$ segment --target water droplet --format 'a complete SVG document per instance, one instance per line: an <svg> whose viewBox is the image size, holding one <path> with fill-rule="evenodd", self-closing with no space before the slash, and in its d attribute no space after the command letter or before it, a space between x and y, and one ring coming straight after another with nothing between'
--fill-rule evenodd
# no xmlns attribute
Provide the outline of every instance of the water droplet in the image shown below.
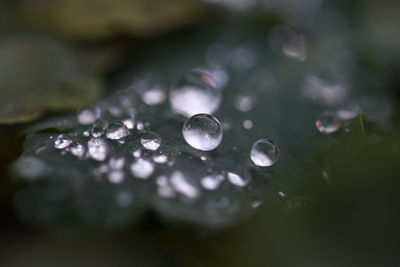
<svg viewBox="0 0 400 267"><path fill-rule="evenodd" d="M107 156L108 150L108 146L104 139L100 138L93 138L88 141L88 151L91 158L97 161L104 161Z"/></svg>
<svg viewBox="0 0 400 267"><path fill-rule="evenodd" d="M147 179L152 175L154 171L154 167L152 163L150 161L140 158L136 160L131 164L131 172L134 177L142 179Z"/></svg>
<svg viewBox="0 0 400 267"><path fill-rule="evenodd" d="M140 149L136 149L138 150L133 151L132 155L136 158L137 158L141 157L142 153Z"/></svg>
<svg viewBox="0 0 400 267"><path fill-rule="evenodd" d="M166 176L162 175L162 176L157 177L156 182L157 186L157 191L159 195L159 196L163 197L168 198L174 197L176 194L174 189Z"/></svg>
<svg viewBox="0 0 400 267"><path fill-rule="evenodd" d="M132 129L134 128L134 124L135 124L133 119L130 118L128 119L123 120L123 123L126 125L128 129Z"/></svg>
<svg viewBox="0 0 400 267"><path fill-rule="evenodd" d="M160 88L154 88L144 92L142 95L142 100L148 105L155 105L160 104L164 102L166 97L165 94L165 92Z"/></svg>
<svg viewBox="0 0 400 267"><path fill-rule="evenodd" d="M234 106L239 110L243 112L246 112L250 110L254 107L254 98L251 96L250 96L241 95L237 97L234 102Z"/></svg>
<svg viewBox="0 0 400 267"><path fill-rule="evenodd" d="M92 128L92 136L96 138L99 137L101 137L103 134L108 125L107 121L100 119L99 119L95 121Z"/></svg>
<svg viewBox="0 0 400 267"><path fill-rule="evenodd" d="M92 124L96 119L96 114L92 111L88 109L82 109L77 112L77 119L80 124L87 125Z"/></svg>
<svg viewBox="0 0 400 267"><path fill-rule="evenodd" d="M276 144L272 141L266 139L262 139L257 141L253 144L253 145L251 149L250 156L254 164L261 167L265 167L273 165L278 160L279 154L279 150Z"/></svg>
<svg viewBox="0 0 400 267"><path fill-rule="evenodd" d="M247 179L237 174L232 172L228 172L227 175L228 180L234 185L241 187L243 187L247 185L250 179L250 178Z"/></svg>
<svg viewBox="0 0 400 267"><path fill-rule="evenodd" d="M89 137L90 134L89 131L85 131L81 134L85 137Z"/></svg>
<svg viewBox="0 0 400 267"><path fill-rule="evenodd" d="M110 158L109 163L110 168L115 170L119 170L123 168L125 164L125 158L123 157L116 158L112 157L114 158Z"/></svg>
<svg viewBox="0 0 400 267"><path fill-rule="evenodd" d="M66 137L62 134L56 138L56 139L54 143L55 148L60 149L64 149L68 147L72 142L72 140Z"/></svg>
<svg viewBox="0 0 400 267"><path fill-rule="evenodd" d="M253 128L253 122L250 120L245 120L243 123L243 127L246 129L250 129Z"/></svg>
<svg viewBox="0 0 400 267"><path fill-rule="evenodd" d="M136 124L137 130L142 131L144 128L144 124L143 123L139 121L138 123L137 121L137 126Z"/></svg>
<svg viewBox="0 0 400 267"><path fill-rule="evenodd" d="M202 178L201 183L203 187L204 188L208 190L216 190L224 179L224 176L222 175L209 175Z"/></svg>
<svg viewBox="0 0 400 267"><path fill-rule="evenodd" d="M109 182L115 184L119 184L123 182L124 178L124 172L119 170L115 170L108 173L108 178Z"/></svg>
<svg viewBox="0 0 400 267"><path fill-rule="evenodd" d="M127 136L128 134L129 136L129 130L126 126L126 125L121 122L117 121L115 122L114 122L107 128L106 133L106 137L109 138L107 139L118 140Z"/></svg>
<svg viewBox="0 0 400 267"><path fill-rule="evenodd" d="M167 162L168 161L168 157L165 155L162 154L158 155L154 155L153 157L153 161L156 163L163 164Z"/></svg>
<svg viewBox="0 0 400 267"><path fill-rule="evenodd" d="M328 111L323 111L318 117L316 121L316 126L318 130L322 133L327 134L333 133L340 129L341 123L336 114L336 113Z"/></svg>
<svg viewBox="0 0 400 267"><path fill-rule="evenodd" d="M187 117L193 116L194 114L203 113L213 114L217 110L221 101L221 91L217 86L211 74L201 70L193 70L186 75L183 79L171 88L169 98L171 107L173 112L181 114Z"/></svg>
<svg viewBox="0 0 400 267"><path fill-rule="evenodd" d="M157 133L149 131L148 131L141 134L141 138L140 141L143 147L149 150L155 151L156 150L160 147L161 142L161 138L160 137Z"/></svg>
<svg viewBox="0 0 400 267"><path fill-rule="evenodd" d="M185 196L189 198L196 198L198 197L200 192L199 191L195 186L188 182L184 175L180 172L178 171L174 171L176 172L173 172L170 178L170 182L176 192L180 193Z"/></svg>
<svg viewBox="0 0 400 267"><path fill-rule="evenodd" d="M183 136L186 142L191 146L197 149L204 151L209 151L214 149L219 146L222 140L223 135L223 131L220 122L216 118L211 115L207 114L197 114L188 119L184 124L182 130Z"/></svg>
<svg viewBox="0 0 400 267"><path fill-rule="evenodd" d="M304 35L298 34L289 27L285 26L277 26L272 29L269 35L269 42L272 49L277 52L282 53L286 56L293 59L300 61L304 61L307 57L306 52L306 41Z"/></svg>
<svg viewBox="0 0 400 267"><path fill-rule="evenodd" d="M71 154L73 154L75 156L80 158L84 156L86 150L84 146L81 144L76 142L71 145L70 150Z"/></svg>

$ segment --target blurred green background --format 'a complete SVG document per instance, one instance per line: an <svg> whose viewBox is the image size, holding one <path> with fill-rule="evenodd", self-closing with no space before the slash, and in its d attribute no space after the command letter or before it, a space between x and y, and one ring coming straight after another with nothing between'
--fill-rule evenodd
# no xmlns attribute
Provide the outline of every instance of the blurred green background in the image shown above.
<svg viewBox="0 0 400 267"><path fill-rule="evenodd" d="M400 5L398 1L290 0L101 0L97 1L61 0L2 0L0 4L0 240L0 266L324 266L399 266L400 180L400 111L399 107L400 93ZM300 90L299 80L303 78L302 70L316 68L335 57L339 48L351 53L358 70L352 77L352 99L366 104L357 126L362 128L362 134L335 139L337 149L327 146L317 151L310 147L310 151L299 150L293 158L309 157L315 167L298 174L291 185L289 197L276 197L265 201L252 215L221 229L212 229L181 222L166 222L150 211L139 223L116 230L81 232L63 231L19 219L12 200L16 192L26 185L9 181L9 166L21 153L25 129L50 117L70 112L96 101L128 85L131 77L149 66L161 66L177 76L182 75L182 71L203 63L197 57L217 39L236 40L238 35L243 40L251 40L251 44L268 55L261 60L293 57L294 61L282 61L270 65L273 72L280 74L276 82L287 80L293 88ZM279 51L281 43L274 43L273 30L284 24L306 38L306 53L300 48ZM329 162L329 178L321 175L321 163ZM241 80L236 83L232 76L233 86L242 87ZM248 54L242 62L248 62Z"/></svg>

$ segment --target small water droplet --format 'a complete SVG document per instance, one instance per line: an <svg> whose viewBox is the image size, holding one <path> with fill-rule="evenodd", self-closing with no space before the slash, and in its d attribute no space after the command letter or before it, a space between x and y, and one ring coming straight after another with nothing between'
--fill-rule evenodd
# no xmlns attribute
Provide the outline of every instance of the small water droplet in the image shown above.
<svg viewBox="0 0 400 267"><path fill-rule="evenodd" d="M156 163L163 164L167 162L168 161L168 157L166 155L162 154L158 155L154 155L153 157L153 161Z"/></svg>
<svg viewBox="0 0 400 267"><path fill-rule="evenodd" d="M173 112L181 114L187 117L193 116L194 114L203 113L213 114L218 109L222 96L221 91L217 86L211 74L201 70L193 70L186 75L183 79L171 88L169 98L171 107Z"/></svg>
<svg viewBox="0 0 400 267"><path fill-rule="evenodd" d="M142 131L144 128L144 124L143 123L139 121L138 123L137 121L137 126L136 124L137 130Z"/></svg>
<svg viewBox="0 0 400 267"><path fill-rule="evenodd" d="M130 119L127 119L123 120L123 122L127 127L129 129L133 129L134 127L134 119L128 118Z"/></svg>
<svg viewBox="0 0 400 267"><path fill-rule="evenodd" d="M84 125L88 125L93 123L96 119L96 114L92 111L88 109L80 109L82 110L78 110L77 115L77 119L80 124Z"/></svg>
<svg viewBox="0 0 400 267"><path fill-rule="evenodd" d="M222 175L209 175L202 178L201 183L203 187L204 188L208 190L216 190L224 179L224 176Z"/></svg>
<svg viewBox="0 0 400 267"><path fill-rule="evenodd" d="M166 98L165 92L160 88L154 88L144 92L142 95L142 100L148 105L155 105L160 104L164 102Z"/></svg>
<svg viewBox="0 0 400 267"><path fill-rule="evenodd" d="M93 138L88 141L88 151L91 158L97 161L102 161L106 159L108 152L108 146L104 139L100 138Z"/></svg>
<svg viewBox="0 0 400 267"><path fill-rule="evenodd" d="M133 151L132 155L136 158L137 158L141 157L142 153L140 149L136 149L138 150Z"/></svg>
<svg viewBox="0 0 400 267"><path fill-rule="evenodd" d="M160 137L157 133L149 131L148 131L141 134L141 138L140 141L143 147L149 150L155 151L156 150L160 147L161 142L161 138Z"/></svg>
<svg viewBox="0 0 400 267"><path fill-rule="evenodd" d="M56 138L56 139L54 143L55 148L60 149L64 149L68 147L72 142L72 140L66 137L62 134Z"/></svg>
<svg viewBox="0 0 400 267"><path fill-rule="evenodd" d="M234 185L241 187L243 187L247 185L250 179L249 178L247 179L237 174L232 172L228 172L227 175L228 180Z"/></svg>
<svg viewBox="0 0 400 267"><path fill-rule="evenodd" d="M235 99L234 104L234 106L239 110L243 112L246 112L250 110L254 107L254 99L252 96L244 95L240 95Z"/></svg>
<svg viewBox="0 0 400 267"><path fill-rule="evenodd" d="M154 167L152 163L150 161L140 158L136 160L131 164L131 172L134 177L141 179L147 179L152 175L154 171Z"/></svg>
<svg viewBox="0 0 400 267"><path fill-rule="evenodd" d="M253 128L253 122L250 120L245 120L243 123L243 127L246 129L250 129Z"/></svg>
<svg viewBox="0 0 400 267"><path fill-rule="evenodd" d="M157 192L160 197L169 198L174 197L176 194L174 189L166 176L162 175L162 176L157 177L156 182L157 186Z"/></svg>
<svg viewBox="0 0 400 267"><path fill-rule="evenodd" d="M110 168L115 170L119 170L123 168L125 164L125 158L123 157L116 158L114 157L112 158L110 158L109 163Z"/></svg>
<svg viewBox="0 0 400 267"><path fill-rule="evenodd" d="M96 137L101 137L103 134L108 125L107 121L106 121L102 119L97 119L94 123L92 127L92 136L98 138Z"/></svg>
<svg viewBox="0 0 400 267"><path fill-rule="evenodd" d="M341 123L337 116L336 117L336 113L328 111L323 111L318 117L315 124L316 124L317 129L322 133L326 134L330 134L335 132L339 130Z"/></svg>
<svg viewBox="0 0 400 267"><path fill-rule="evenodd" d="M219 146L222 140L223 136L223 130L220 123L216 118L211 115L207 114L197 114L188 119L184 124L182 130L183 136L186 142L191 146L199 150L205 151L209 151L214 149Z"/></svg>
<svg viewBox="0 0 400 267"><path fill-rule="evenodd" d="M80 158L84 156L86 150L84 146L81 144L77 142L71 145L70 150L71 154L72 154L77 157Z"/></svg>
<svg viewBox="0 0 400 267"><path fill-rule="evenodd" d="M170 182L176 192L180 193L185 196L189 198L196 198L198 197L200 193L198 189L195 186L188 182L184 175L180 172L178 171L174 171L176 172L173 172L170 178Z"/></svg>
<svg viewBox="0 0 400 267"><path fill-rule="evenodd" d="M85 137L89 137L90 134L89 131L85 131L81 134Z"/></svg>
<svg viewBox="0 0 400 267"><path fill-rule="evenodd" d="M128 134L129 136L129 130L126 125L121 122L117 121L115 122L114 122L107 128L106 132L106 136L108 139L117 140L118 140L127 136Z"/></svg>
<svg viewBox="0 0 400 267"><path fill-rule="evenodd" d="M119 170L114 170L108 173L108 178L109 182L115 184L119 184L123 182L124 178L124 172Z"/></svg>
<svg viewBox="0 0 400 267"><path fill-rule="evenodd" d="M277 162L279 155L279 150L276 144L272 141L266 139L262 139L257 141L253 144L253 145L251 149L250 156L254 164L261 167L267 167L272 165Z"/></svg>
<svg viewBox="0 0 400 267"><path fill-rule="evenodd" d="M305 35L299 34L294 31L289 27L285 26L275 26L271 31L269 35L269 40L271 48L275 51L281 53L290 58L300 61L304 61L306 58L306 44Z"/></svg>

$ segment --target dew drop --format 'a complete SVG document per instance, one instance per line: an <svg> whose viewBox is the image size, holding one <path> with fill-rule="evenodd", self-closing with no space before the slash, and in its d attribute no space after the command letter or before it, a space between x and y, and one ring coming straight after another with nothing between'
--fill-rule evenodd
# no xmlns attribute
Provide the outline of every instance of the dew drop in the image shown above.
<svg viewBox="0 0 400 267"><path fill-rule="evenodd" d="M114 122L107 128L106 132L106 136L108 139L117 140L118 140L127 136L128 134L129 136L129 130L126 125L121 122L117 121L115 122Z"/></svg>
<svg viewBox="0 0 400 267"><path fill-rule="evenodd" d="M89 137L90 134L89 131L85 131L81 134L85 137Z"/></svg>
<svg viewBox="0 0 400 267"><path fill-rule="evenodd" d="M234 106L239 110L243 112L246 112L250 110L254 107L254 99L252 96L244 95L240 95L235 99L234 104Z"/></svg>
<svg viewBox="0 0 400 267"><path fill-rule="evenodd" d="M104 139L100 138L93 138L88 141L88 151L91 158L97 161L104 161L107 156L108 150L108 146Z"/></svg>
<svg viewBox="0 0 400 267"><path fill-rule="evenodd" d="M245 120L243 123L243 127L246 129L252 129L253 127L253 122L250 120Z"/></svg>
<svg viewBox="0 0 400 267"><path fill-rule="evenodd" d="M134 177L141 179L147 179L152 175L154 171L154 167L152 163L150 161L140 158L136 160L131 164L131 172Z"/></svg>
<svg viewBox="0 0 400 267"><path fill-rule="evenodd" d="M141 157L142 153L140 149L136 149L138 150L133 151L132 155L136 158L137 158Z"/></svg>
<svg viewBox="0 0 400 267"><path fill-rule="evenodd" d="M180 172L178 171L174 171L176 172L173 172L170 178L170 181L172 186L175 190L176 191L189 198L197 198L199 195L199 191L195 186L188 182L184 175Z"/></svg>
<svg viewBox="0 0 400 267"><path fill-rule="evenodd" d="M336 114L336 113L328 111L323 111L318 117L315 123L318 130L322 133L326 134L330 134L335 132L340 129L341 123Z"/></svg>
<svg viewBox="0 0 400 267"><path fill-rule="evenodd" d="M183 136L186 142L191 146L199 150L205 151L209 151L214 149L219 146L222 140L223 134L223 130L220 123L216 118L211 115L207 114L197 114L188 119L184 124L182 130Z"/></svg>
<svg viewBox="0 0 400 267"><path fill-rule="evenodd" d="M103 134L108 125L107 121L100 119L99 119L95 121L92 127L92 136L96 138L99 137L101 137Z"/></svg>
<svg viewBox="0 0 400 267"><path fill-rule="evenodd" d="M96 114L92 111L88 109L80 109L82 110L78 110L77 115L77 119L80 124L84 125L88 125L93 123L96 119Z"/></svg>
<svg viewBox="0 0 400 267"><path fill-rule="evenodd" d="M211 74L201 70L193 70L186 75L183 79L171 88L169 98L171 107L173 112L189 117L199 113L204 113L213 114L218 108L222 99L221 90L217 87L216 83Z"/></svg>
<svg viewBox="0 0 400 267"><path fill-rule="evenodd" d="M66 137L62 134L56 138L56 139L54 143L55 148L60 149L64 149L68 147L72 142L72 140Z"/></svg>
<svg viewBox="0 0 400 267"><path fill-rule="evenodd" d="M166 97L164 92L162 89L158 88L154 88L146 91L142 94L142 101L148 105L155 105L160 104L164 102Z"/></svg>
<svg viewBox="0 0 400 267"><path fill-rule="evenodd" d="M161 138L160 137L157 133L149 131L142 133L140 141L143 147L149 150L155 151L156 150L160 147L161 142Z"/></svg>
<svg viewBox="0 0 400 267"><path fill-rule="evenodd" d="M125 164L125 158L123 157L116 158L114 157L112 158L110 158L109 163L110 168L114 170L119 170L123 168Z"/></svg>
<svg viewBox="0 0 400 267"><path fill-rule="evenodd" d="M262 167L267 167L272 165L277 162L279 155L279 149L276 144L272 141L265 139L260 139L254 143L251 149L250 155L251 159L255 165Z"/></svg>
<svg viewBox="0 0 400 267"><path fill-rule="evenodd" d="M84 146L82 144L78 143L75 143L71 145L70 150L71 154L72 154L77 157L80 158L84 156L86 150Z"/></svg>
<svg viewBox="0 0 400 267"><path fill-rule="evenodd" d="M201 183L204 189L211 190L216 190L224 179L224 176L222 175L209 175L202 178Z"/></svg>
<svg viewBox="0 0 400 267"><path fill-rule="evenodd" d="M174 197L176 194L174 189L166 176L162 175L158 177L157 176L156 183L158 187L157 188L157 192L160 197L169 198Z"/></svg>
<svg viewBox="0 0 400 267"><path fill-rule="evenodd" d="M247 185L250 179L246 179L243 177L237 174L232 172L228 172L227 175L228 180L234 185L241 187L243 187Z"/></svg>
<svg viewBox="0 0 400 267"><path fill-rule="evenodd" d="M108 178L109 182L115 184L119 184L123 182L124 178L124 172L119 170L115 170L108 173Z"/></svg>
<svg viewBox="0 0 400 267"><path fill-rule="evenodd" d="M168 161L168 157L165 155L162 154L158 155L154 155L153 157L153 161L156 163L163 164L167 162Z"/></svg>

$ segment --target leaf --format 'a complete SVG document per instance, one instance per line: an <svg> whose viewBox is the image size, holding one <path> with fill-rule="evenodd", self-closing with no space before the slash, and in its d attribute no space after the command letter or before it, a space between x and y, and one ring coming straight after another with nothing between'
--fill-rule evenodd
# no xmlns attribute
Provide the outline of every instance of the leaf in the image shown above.
<svg viewBox="0 0 400 267"><path fill-rule="evenodd" d="M92 101L98 97L100 92L100 83L97 77L91 73L91 71L83 67L85 62L71 48L50 39L30 36L20 36L16 37L4 37L0 45L0 78L2 82L0 86L1 95L0 102L0 124L20 123L30 121L38 118L48 111L56 111L70 109L75 109Z"/></svg>
<svg viewBox="0 0 400 267"><path fill-rule="evenodd" d="M135 62L147 62L121 74L116 85L127 88L87 108L89 122L70 115L56 119L50 118L31 128L34 132L27 137L21 157L13 164L12 173L15 181L24 181L28 183L15 195L15 206L18 213L24 220L33 223L58 227L79 227L87 229L124 227L140 220L150 212L154 212L163 220L170 222L184 222L199 226L215 228L227 227L248 217L263 203L287 199L289 210L299 208L309 198L297 195L300 187L308 186L312 189L314 183L325 184L323 170L335 164L335 158L324 156L324 152L337 149L338 153L350 149L355 152L361 150L365 131L356 110L346 108L349 98L335 99L335 104L328 101L331 95L317 94L317 102L304 93L304 86L316 85L308 82L310 76L321 83L328 82L317 73L322 70L330 74L345 68L346 61L335 61L336 54L322 49L304 62L273 52L264 46L265 41L255 29L252 35L230 34L228 39L223 35L215 42L212 35L205 38L201 33L196 37L203 40L190 47L183 46L188 40L177 39L175 43L168 40L146 48L147 53ZM145 94L156 87L163 95L169 86L182 77L187 70L206 63L217 82L222 84L226 76L229 80L223 91L223 100L215 115L224 125L224 138L218 148L209 152L201 152L187 145L181 134L184 118L173 113L163 97L150 104ZM280 156L276 164L266 168L256 167L249 156L251 145L259 139L269 139L278 144ZM127 136L117 140L108 139L105 135L95 138L90 135L95 117L107 122L109 126L116 121L125 121L127 125L135 123ZM328 108L341 116L341 129L329 135L320 133L315 126L315 121L320 113ZM161 139L161 147L155 151L146 149L141 143L141 137L146 130L157 133ZM223 176L221 184L214 191L201 183L204 176ZM229 173L235 173L248 182L243 186L229 179ZM350 76L338 78L332 82L345 86ZM94 156L86 152L94 143L98 145ZM245 120L250 120L254 127L242 126ZM347 96L355 94L350 88L345 87ZM81 145L85 153L77 153L76 148ZM166 158L166 163L156 159L159 155ZM369 106L364 105L362 109L368 112ZM61 131L55 134L49 127ZM322 178L315 182L314 177ZM108 151L105 158L103 151Z"/></svg>

